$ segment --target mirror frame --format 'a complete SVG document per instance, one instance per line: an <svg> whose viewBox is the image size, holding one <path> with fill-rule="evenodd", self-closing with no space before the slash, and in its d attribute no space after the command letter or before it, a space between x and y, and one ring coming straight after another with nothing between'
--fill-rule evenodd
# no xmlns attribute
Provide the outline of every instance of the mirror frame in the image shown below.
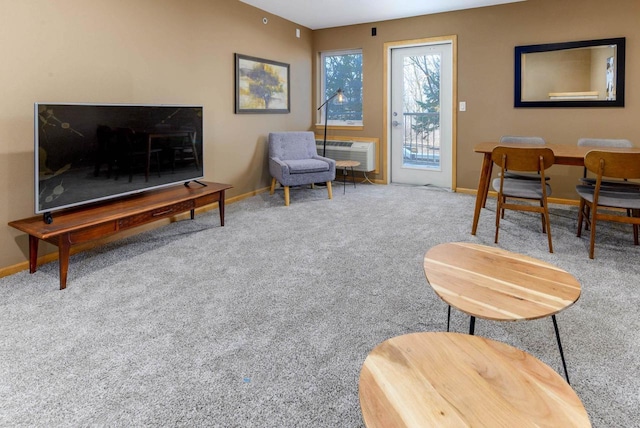
<svg viewBox="0 0 640 428"><path fill-rule="evenodd" d="M603 39L559 43L519 46L515 46L515 74L514 107L624 107L625 77L625 38L611 38ZM522 101L522 55L528 53L555 51L587 47L601 46L604 45L616 45L616 100L552 100L546 101L542 100L530 101Z"/></svg>

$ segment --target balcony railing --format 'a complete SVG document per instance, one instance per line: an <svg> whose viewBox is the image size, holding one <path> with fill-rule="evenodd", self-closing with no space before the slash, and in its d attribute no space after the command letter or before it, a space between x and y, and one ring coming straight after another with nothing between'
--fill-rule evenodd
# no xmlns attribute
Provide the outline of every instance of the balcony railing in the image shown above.
<svg viewBox="0 0 640 428"><path fill-rule="evenodd" d="M437 168L440 164L440 113L404 113L404 118L403 165L432 168Z"/></svg>

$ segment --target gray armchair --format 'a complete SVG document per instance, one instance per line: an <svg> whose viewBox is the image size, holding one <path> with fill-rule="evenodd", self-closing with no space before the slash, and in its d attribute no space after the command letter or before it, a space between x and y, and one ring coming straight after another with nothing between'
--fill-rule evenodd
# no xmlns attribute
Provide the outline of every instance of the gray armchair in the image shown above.
<svg viewBox="0 0 640 428"><path fill-rule="evenodd" d="M312 131L306 132L277 132L269 134L269 170L272 177L270 195L274 195L276 180L284 187L285 206L289 206L290 199L289 192L290 186L298 186L317 183L326 183L328 198L332 200L332 191L331 182L335 179L336 171L335 160L317 155L315 137Z"/></svg>

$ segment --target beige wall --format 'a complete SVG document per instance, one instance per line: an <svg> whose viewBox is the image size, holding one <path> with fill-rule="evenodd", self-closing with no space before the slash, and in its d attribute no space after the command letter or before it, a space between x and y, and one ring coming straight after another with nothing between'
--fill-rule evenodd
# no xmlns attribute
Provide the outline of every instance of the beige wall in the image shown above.
<svg viewBox="0 0 640 428"><path fill-rule="evenodd" d="M268 184L268 172L265 167L266 137L269 131L309 129L311 115L312 31L234 0L0 0L0 143L1 233L0 268L25 261L28 249L26 236L7 226L6 222L34 215L33 132L33 102L148 103L200 104L204 106L205 179L234 184L230 196L245 194L264 187ZM235 52L287 63L291 66L291 114L234 115L234 56ZM41 255L56 249L48 245L41 245ZM301 38L295 38L295 28L301 28ZM267 26L261 22L264 16L269 20Z"/></svg>
<svg viewBox="0 0 640 428"><path fill-rule="evenodd" d="M473 152L474 145L481 141L494 141L504 134L540 135L552 143L575 144L579 137L628 138L640 147L640 128L636 125L640 112L640 101L636 95L640 82L640 28L637 24L640 13L640 2L636 0L618 0L605 3L599 0L529 0L519 3L398 20L329 29L314 32L314 51L362 47L364 68L364 130L354 132L330 130L335 135L378 136L386 145L383 124L383 69L384 43L388 42L451 35L458 36L458 101L467 101L467 111L458 113L457 144L457 185L460 190L477 188L481 157ZM513 108L514 64L514 46L606 38L627 37L626 108L552 109ZM550 170L553 181L554 197L575 198L574 186L580 172L578 168L555 166ZM377 26L377 36L371 37L371 29Z"/></svg>
<svg viewBox="0 0 640 428"><path fill-rule="evenodd" d="M640 129L636 125L640 107L635 91L640 84L640 29L637 25L640 3L636 0L618 0L604 4L601 0L530 0L514 4L311 32L305 28L253 8L235 0L0 0L0 83L0 185L1 191L0 224L33 214L33 102L171 103L202 104L205 109L205 179L234 184L231 196L246 194L268 186L265 138L269 131L310 129L315 120L315 56L319 50L362 48L364 52L364 129L358 131L332 130L329 134L378 137L386 144L382 129L383 47L385 42L449 35L458 35L458 99L467 101L467 111L458 115L457 186L461 189L476 189L481 157L472 151L475 142L497 139L501 134L537 134L555 143L574 144L580 136L628 138L640 145ZM626 108L607 109L513 109L513 46L612 37L627 37ZM291 113L283 115L234 115L233 110L234 95L233 56L234 52L291 63ZM27 236L4 225L1 232L0 269L26 261ZM576 168L553 166L554 196L570 198L579 172ZM48 244L41 249L41 254L55 250ZM377 37L371 37L371 26L377 26ZM297 27L303 32L300 39L294 38ZM261 23L264 16L269 18L268 26Z"/></svg>

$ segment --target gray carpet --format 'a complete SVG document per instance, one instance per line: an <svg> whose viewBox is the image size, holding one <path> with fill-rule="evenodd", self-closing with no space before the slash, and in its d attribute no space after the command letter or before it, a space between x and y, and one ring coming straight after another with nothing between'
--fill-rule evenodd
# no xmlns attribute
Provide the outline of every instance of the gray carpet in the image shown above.
<svg viewBox="0 0 640 428"><path fill-rule="evenodd" d="M483 211L477 236L470 236L474 197L427 187L364 185L344 189L336 184L333 201L326 200L326 189L292 189L290 208L283 205L283 193L263 194L227 206L226 226L221 229L217 210L72 256L67 290L58 290L58 262L45 264L33 275L23 272L0 279L0 426L88 426L362 427L358 396L359 367L373 347L387 338L416 331L443 331L446 327L446 307L425 281L422 262L425 251L437 244L457 240L493 245L494 201ZM549 261L574 274L584 287L580 301L557 316L572 384L596 427L639 427L640 387L639 248L633 246L630 227L604 224L599 230L595 261L587 257L588 238L575 238L576 208L556 206L551 216L555 254L548 254L546 237L540 233L539 216L509 211L501 226L500 247ZM530 322L504 323L477 320L476 333L527 350L562 374L562 368L550 318ZM467 332L469 318L453 310L453 331Z"/></svg>

